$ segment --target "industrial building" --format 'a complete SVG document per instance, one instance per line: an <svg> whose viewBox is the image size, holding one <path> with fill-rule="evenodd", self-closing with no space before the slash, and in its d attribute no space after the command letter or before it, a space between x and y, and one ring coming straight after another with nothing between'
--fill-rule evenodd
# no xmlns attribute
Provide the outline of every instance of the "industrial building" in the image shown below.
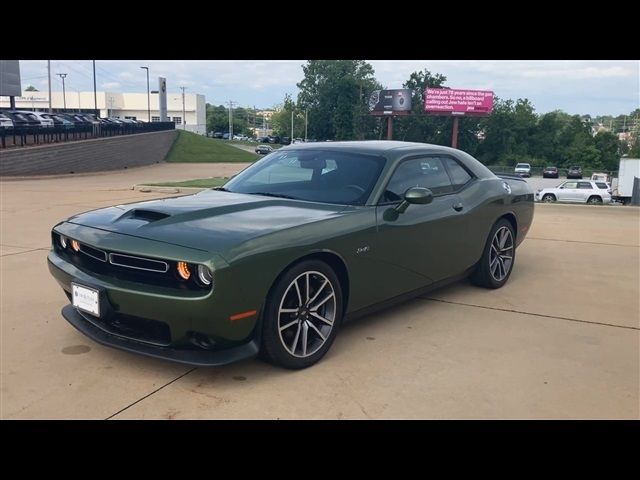
<svg viewBox="0 0 640 480"><path fill-rule="evenodd" d="M61 92L52 92L51 107L53 112L76 112L95 113L96 101L99 117L129 118L145 121L160 121L159 102L158 93L151 93L148 98L147 93L122 93L98 91L94 100L94 92L80 92L67 89L65 93ZM176 122L176 129L183 129L204 135L206 134L206 106L204 94L185 93L183 102L183 94L179 92L175 93L167 92L167 112L168 120ZM48 111L49 107L48 93L41 91L23 91L21 97L15 97L15 108L19 110L25 110ZM10 101L8 97L0 97L0 109L10 109ZM150 116L148 110L148 103L150 107Z"/></svg>

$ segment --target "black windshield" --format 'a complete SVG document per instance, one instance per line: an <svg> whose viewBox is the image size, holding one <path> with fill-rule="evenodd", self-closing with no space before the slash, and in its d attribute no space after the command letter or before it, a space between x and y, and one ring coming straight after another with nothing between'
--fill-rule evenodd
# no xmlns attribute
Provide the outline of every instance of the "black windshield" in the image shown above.
<svg viewBox="0 0 640 480"><path fill-rule="evenodd" d="M266 195L326 203L356 205L365 204L384 166L385 159L381 157L333 150L312 150L305 149L279 151L268 155L235 177L224 186L231 192Z"/></svg>

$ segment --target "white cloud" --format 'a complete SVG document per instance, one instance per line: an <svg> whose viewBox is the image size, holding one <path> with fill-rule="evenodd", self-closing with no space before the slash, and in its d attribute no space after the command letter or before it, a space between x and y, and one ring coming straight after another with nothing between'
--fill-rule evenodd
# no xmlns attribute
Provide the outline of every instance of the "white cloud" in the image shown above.
<svg viewBox="0 0 640 480"><path fill-rule="evenodd" d="M112 90L120 88L121 84L118 82L105 82L101 84L101 88L108 90Z"/></svg>

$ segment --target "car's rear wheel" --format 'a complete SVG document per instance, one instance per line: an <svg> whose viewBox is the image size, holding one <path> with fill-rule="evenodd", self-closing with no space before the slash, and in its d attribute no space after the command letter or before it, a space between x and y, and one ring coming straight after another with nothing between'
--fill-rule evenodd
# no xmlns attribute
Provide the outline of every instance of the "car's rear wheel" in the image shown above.
<svg viewBox="0 0 640 480"><path fill-rule="evenodd" d="M299 369L309 367L321 359L331 347L342 319L343 306L340 283L335 273L326 263L316 260L308 260L295 265L281 276L271 290L264 313L261 354L268 362L290 369Z"/></svg>
<svg viewBox="0 0 640 480"><path fill-rule="evenodd" d="M602 198L598 196L591 196L587 201L588 204L602 204Z"/></svg>
<svg viewBox="0 0 640 480"><path fill-rule="evenodd" d="M557 201L555 195L551 194L546 194L542 197L542 201L548 203Z"/></svg>
<svg viewBox="0 0 640 480"><path fill-rule="evenodd" d="M510 277L513 267L515 259L515 233L512 224L507 220L503 218L495 223L488 237L482 257L471 277L472 282L477 285L493 289L502 287Z"/></svg>

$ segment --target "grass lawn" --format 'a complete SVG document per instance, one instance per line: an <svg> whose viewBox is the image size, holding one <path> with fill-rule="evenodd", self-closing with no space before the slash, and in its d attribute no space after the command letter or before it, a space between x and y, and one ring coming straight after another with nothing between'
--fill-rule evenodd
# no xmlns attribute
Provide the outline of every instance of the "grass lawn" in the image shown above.
<svg viewBox="0 0 640 480"><path fill-rule="evenodd" d="M215 177L213 178L196 179L187 181L175 182L151 183L146 185L154 186L171 187L182 187L205 188L211 188L220 186L225 184L230 178L223 178Z"/></svg>
<svg viewBox="0 0 640 480"><path fill-rule="evenodd" d="M251 153L237 148L219 141L190 132L178 130L178 136L169 153L166 159L167 162L189 163L211 163L234 162L253 162L261 157L257 154Z"/></svg>
<svg viewBox="0 0 640 480"><path fill-rule="evenodd" d="M279 144L259 143L254 141L254 142L235 140L227 141L229 140L217 140L220 141L228 143L243 145L253 147L254 149L259 145L267 145L271 146L274 150L283 147L283 145Z"/></svg>

